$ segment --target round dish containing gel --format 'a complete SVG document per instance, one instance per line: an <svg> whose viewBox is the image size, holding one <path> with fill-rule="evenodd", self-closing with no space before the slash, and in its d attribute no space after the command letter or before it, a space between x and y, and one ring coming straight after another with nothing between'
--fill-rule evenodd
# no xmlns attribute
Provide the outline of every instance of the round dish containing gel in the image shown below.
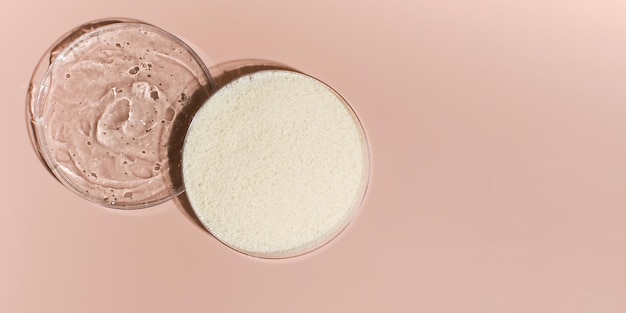
<svg viewBox="0 0 626 313"><path fill-rule="evenodd" d="M327 242L345 228L363 199L368 178L369 166L367 143L363 130L355 114L343 99L328 86L309 76L291 71L261 71L241 77L218 90L198 111L187 133L183 151L183 179L190 204L201 222L217 239L236 250L256 257L277 258L295 256L312 250Z"/></svg>
<svg viewBox="0 0 626 313"><path fill-rule="evenodd" d="M180 173L180 146L189 121L185 108L193 106L192 102L205 102L212 88L207 69L197 55L184 43L172 35L153 26L137 22L119 22L98 27L76 38L59 52L51 54L50 64L41 82L33 82L36 92L31 99L33 142L37 144L42 158L56 177L64 184L91 201L113 208L139 208L163 202L182 192L183 188Z"/></svg>

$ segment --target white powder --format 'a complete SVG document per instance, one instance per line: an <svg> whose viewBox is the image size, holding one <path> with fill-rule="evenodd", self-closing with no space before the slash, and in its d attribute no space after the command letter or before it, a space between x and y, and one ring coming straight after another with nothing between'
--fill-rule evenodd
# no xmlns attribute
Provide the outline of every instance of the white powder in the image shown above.
<svg viewBox="0 0 626 313"><path fill-rule="evenodd" d="M362 199L367 181L368 165L367 145L361 126L353 113L334 91L319 81L299 73L284 71L262 71L242 77L221 89L206 102L196 115L188 132L183 153L183 171L184 183L189 200L199 219L216 238L233 248L247 254L264 257L283 257L297 255L325 243L346 226Z"/></svg>

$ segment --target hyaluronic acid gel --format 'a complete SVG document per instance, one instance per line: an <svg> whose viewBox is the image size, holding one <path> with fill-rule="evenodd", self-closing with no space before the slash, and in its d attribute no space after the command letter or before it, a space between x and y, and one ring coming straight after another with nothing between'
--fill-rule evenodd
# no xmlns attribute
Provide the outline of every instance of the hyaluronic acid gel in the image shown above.
<svg viewBox="0 0 626 313"><path fill-rule="evenodd" d="M171 35L152 26L140 23L119 23L102 27L80 37L55 56L42 83L41 91L37 99L36 134L50 166L58 177L85 197L108 206L124 208L152 204L166 200L182 190L182 182L173 182L171 169L179 172L180 151L172 151L171 142L182 140L185 129L179 130L178 138L173 138L178 116L192 99L209 97L207 90L208 74L203 64L187 46Z"/></svg>

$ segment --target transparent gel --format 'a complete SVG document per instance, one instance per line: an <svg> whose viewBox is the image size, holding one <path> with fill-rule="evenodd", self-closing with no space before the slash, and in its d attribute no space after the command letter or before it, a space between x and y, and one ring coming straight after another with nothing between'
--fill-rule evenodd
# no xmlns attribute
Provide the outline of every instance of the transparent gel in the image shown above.
<svg viewBox="0 0 626 313"><path fill-rule="evenodd" d="M186 112L186 108L205 101L213 88L208 71L198 56L178 38L156 27L138 21L124 20L120 21L91 23L69 33L46 54L33 78L28 102L32 141L42 160L60 181L86 199L108 207L125 209L151 206L172 198L184 190L180 176L181 142L193 112Z"/></svg>

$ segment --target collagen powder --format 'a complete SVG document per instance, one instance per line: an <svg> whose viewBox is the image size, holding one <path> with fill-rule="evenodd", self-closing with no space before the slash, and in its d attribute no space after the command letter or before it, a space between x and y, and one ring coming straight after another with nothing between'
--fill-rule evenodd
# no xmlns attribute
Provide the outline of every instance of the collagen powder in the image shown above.
<svg viewBox="0 0 626 313"><path fill-rule="evenodd" d="M181 180L172 179L173 171L179 170L181 143L175 150L176 142L181 142L187 125L177 119L193 99L204 101L208 96L206 89L209 78L205 67L188 47L171 35L146 24L130 23L110 25L96 30L77 39L54 59L43 82L37 101L35 124L37 138L52 169L63 181L85 197L105 205L115 207L134 207L166 200L183 189ZM175 138L177 124L181 129Z"/></svg>
<svg viewBox="0 0 626 313"><path fill-rule="evenodd" d="M215 237L232 248L250 255L265 257L285 257L300 254L323 244L345 227L363 198L369 169L367 146L363 130L354 113L341 97L326 85L315 79L299 73L287 71L262 71L241 77L222 88L207 101L196 114L186 137L183 153L183 178L189 201L199 219Z"/></svg>

